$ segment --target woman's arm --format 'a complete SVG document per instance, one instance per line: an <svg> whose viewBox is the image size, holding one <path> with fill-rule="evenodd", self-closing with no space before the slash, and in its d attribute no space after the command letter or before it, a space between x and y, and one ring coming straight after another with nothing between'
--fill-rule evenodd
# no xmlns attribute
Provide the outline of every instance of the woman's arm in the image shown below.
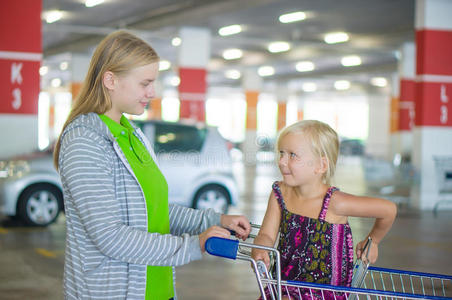
<svg viewBox="0 0 452 300"><path fill-rule="evenodd" d="M380 198L356 196L337 191L333 195L330 208L335 214L343 216L362 217L375 218L375 222L371 230L364 240L358 243L356 252L359 259L361 256L362 248L368 237L372 237L372 246L369 253L369 259L371 263L375 262L378 256L378 245L390 229L395 219L397 212L397 206L392 202L388 200Z"/></svg>
<svg viewBox="0 0 452 300"><path fill-rule="evenodd" d="M267 208L261 227L257 236L254 240L254 244L270 247L273 247L276 241L278 235L281 218L281 209L278 204L275 196L272 190L270 195ZM267 251L263 250L253 249L252 252L252 257L256 260L263 260L269 269L269 257Z"/></svg>

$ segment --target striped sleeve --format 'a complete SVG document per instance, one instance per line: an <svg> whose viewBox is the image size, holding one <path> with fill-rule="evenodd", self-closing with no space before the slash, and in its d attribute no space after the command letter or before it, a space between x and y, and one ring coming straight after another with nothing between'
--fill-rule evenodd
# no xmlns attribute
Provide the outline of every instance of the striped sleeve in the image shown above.
<svg viewBox="0 0 452 300"><path fill-rule="evenodd" d="M73 128L63 136L60 158L60 175L64 185L71 197L68 197L78 213L81 223L76 230L78 235L86 235L99 250L102 254L124 262L149 265L170 266L179 266L202 257L198 237L185 234L179 236L151 233L133 228L121 222L120 203L115 197L115 185L113 173L113 164L108 158L102 146L106 147L107 142L96 133L85 128Z"/></svg>
<svg viewBox="0 0 452 300"><path fill-rule="evenodd" d="M216 225L220 225L220 218L221 214L215 212L213 209L203 210L189 208L173 204L170 204L169 210L170 222L170 229L172 234L179 235L186 233L193 235L197 235L201 233L211 226Z"/></svg>

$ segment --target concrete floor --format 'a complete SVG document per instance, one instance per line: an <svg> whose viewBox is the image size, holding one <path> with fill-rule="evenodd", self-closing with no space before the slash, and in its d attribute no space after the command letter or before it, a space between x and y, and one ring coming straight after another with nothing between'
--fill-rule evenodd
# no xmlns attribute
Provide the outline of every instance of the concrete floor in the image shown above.
<svg viewBox="0 0 452 300"><path fill-rule="evenodd" d="M2 220L0 227L0 299L29 299L44 300L62 299L62 279L65 235L64 216L61 216L57 223L47 228L27 228L8 220ZM416 211L408 208L406 195L391 195L395 200L406 199L399 205L399 214L392 229L380 246L380 257L375 266L406 270L452 275L452 211L441 212L435 218L431 211ZM176 288L180 299L257 299L258 290L254 275L247 262L222 259L205 254L203 260L177 268L177 283ZM260 223L264 215L268 196L272 182L280 177L273 163L269 162L260 162L256 166L237 162L235 166L235 172L241 193L241 204L230 209L230 214L242 213L247 215L252 222ZM373 193L376 187L366 180L361 160L357 158L347 158L339 161L336 184L344 191L352 193L365 194ZM353 231L355 243L365 236L372 225L372 220L351 218L350 223Z"/></svg>

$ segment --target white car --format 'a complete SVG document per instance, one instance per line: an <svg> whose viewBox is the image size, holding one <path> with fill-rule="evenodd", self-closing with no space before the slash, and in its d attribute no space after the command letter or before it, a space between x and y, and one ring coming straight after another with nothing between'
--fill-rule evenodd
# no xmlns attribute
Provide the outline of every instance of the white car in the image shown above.
<svg viewBox="0 0 452 300"><path fill-rule="evenodd" d="M158 121L135 121L151 142L157 155L160 167L168 182L169 190L169 202L201 209L212 208L219 212L226 213L230 205L235 205L238 200L237 185L232 172L232 163L229 153L227 142L218 132L216 128L198 125L191 125ZM54 222L63 208L62 188L59 176L53 166L52 153L52 147L44 151L13 159L0 162L0 214L19 217L25 224L37 226L46 226Z"/></svg>

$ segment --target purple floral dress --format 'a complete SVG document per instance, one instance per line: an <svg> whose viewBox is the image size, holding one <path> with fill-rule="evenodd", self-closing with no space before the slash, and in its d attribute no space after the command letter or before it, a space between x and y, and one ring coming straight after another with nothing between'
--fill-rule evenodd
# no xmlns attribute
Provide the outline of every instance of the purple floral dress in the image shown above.
<svg viewBox="0 0 452 300"><path fill-rule="evenodd" d="M334 187L330 187L325 195L320 213L318 219L311 218L295 214L287 210L278 182L275 182L272 187L277 200L281 208L282 216L280 227L280 237L278 246L281 256L281 276L282 280L290 280L328 284L339 286L350 286L353 273L353 244L351 228L348 223L342 224L334 224L328 223L325 219L332 194L338 189ZM290 296L296 299L300 299L298 289L289 289ZM308 291L301 291L307 298L312 299ZM334 298L334 295L323 295L327 298ZM287 295L287 291L283 287L283 294ZM301 300L305 298L303 294Z"/></svg>

